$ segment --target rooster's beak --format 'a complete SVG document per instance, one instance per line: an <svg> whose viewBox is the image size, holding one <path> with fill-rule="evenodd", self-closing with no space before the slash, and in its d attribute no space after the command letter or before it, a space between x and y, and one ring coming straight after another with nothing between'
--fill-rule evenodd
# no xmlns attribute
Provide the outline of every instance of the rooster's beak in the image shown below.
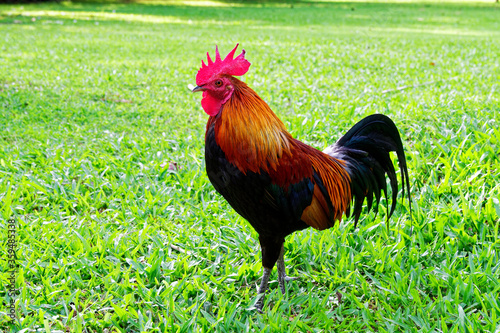
<svg viewBox="0 0 500 333"><path fill-rule="evenodd" d="M193 94L195 92L204 91L207 89L202 86L196 86L196 87L192 89Z"/></svg>

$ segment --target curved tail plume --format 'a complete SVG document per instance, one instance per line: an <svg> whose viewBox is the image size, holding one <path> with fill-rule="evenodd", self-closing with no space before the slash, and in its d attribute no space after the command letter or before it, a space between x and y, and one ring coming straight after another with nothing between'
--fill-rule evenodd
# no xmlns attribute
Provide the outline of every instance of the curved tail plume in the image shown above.
<svg viewBox="0 0 500 333"><path fill-rule="evenodd" d="M354 126L333 145L326 149L325 153L333 157L347 162L346 168L351 179L351 191L354 201L352 212L354 216L356 225L360 216L364 199L367 199L368 211L372 207L374 196L377 206L380 200L382 190L387 198L387 185L385 175L389 178L392 192L392 203L389 211L388 218L393 214L396 204L398 189L398 183L393 163L390 157L392 151L397 154L398 162L401 173L402 193L404 198L406 189L411 208L410 187L406 159L399 131L392 120L386 116L379 114L374 114L363 119ZM350 209L346 214L350 216Z"/></svg>

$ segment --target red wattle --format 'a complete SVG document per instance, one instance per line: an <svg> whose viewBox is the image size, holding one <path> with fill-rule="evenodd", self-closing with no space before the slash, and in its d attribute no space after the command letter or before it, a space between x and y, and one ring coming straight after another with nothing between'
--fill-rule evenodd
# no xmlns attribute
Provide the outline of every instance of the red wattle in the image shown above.
<svg viewBox="0 0 500 333"><path fill-rule="evenodd" d="M208 115L213 116L217 115L219 112L222 106L224 101L213 97L214 96L210 95L208 91L203 91L203 97L201 101L202 106L204 110Z"/></svg>

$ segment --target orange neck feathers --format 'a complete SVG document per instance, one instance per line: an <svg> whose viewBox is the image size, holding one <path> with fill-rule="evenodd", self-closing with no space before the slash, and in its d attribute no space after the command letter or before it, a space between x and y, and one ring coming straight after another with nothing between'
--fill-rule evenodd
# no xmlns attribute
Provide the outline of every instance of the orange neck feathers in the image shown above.
<svg viewBox="0 0 500 333"><path fill-rule="evenodd" d="M228 161L235 165L245 174L249 171L256 172L263 170L267 172L277 169L280 158L285 154L291 156L290 145L292 138L281 121L264 101L250 88L243 82L233 77L232 81L234 88L233 96L228 100L219 114L214 117L215 125L216 142L224 152Z"/></svg>

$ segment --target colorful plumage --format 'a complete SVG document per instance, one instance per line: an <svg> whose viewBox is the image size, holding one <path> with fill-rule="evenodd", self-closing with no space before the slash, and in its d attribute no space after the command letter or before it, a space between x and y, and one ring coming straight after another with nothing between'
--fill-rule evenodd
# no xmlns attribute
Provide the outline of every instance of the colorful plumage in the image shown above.
<svg viewBox="0 0 500 333"><path fill-rule="evenodd" d="M285 291L286 274L283 258L283 243L287 235L310 226L322 230L332 227L345 213L348 217L352 211L357 224L365 197L370 210L375 195L375 203L379 203L381 192L387 193L386 174L389 178L392 191L392 205L388 216L394 212L398 187L396 173L389 152L395 151L398 157L404 198L405 184L409 199L409 180L404 151L398 130L388 117L378 114L369 116L359 122L334 144L322 152L294 139L287 131L284 125L264 101L243 82L233 76L242 76L248 71L250 64L244 57L245 51L235 58L236 46L223 61L217 49L214 62L207 53L207 64L203 63L196 77L197 86L192 92L203 91L202 106L206 113L210 115L206 128L205 145L206 171L211 182L215 188L241 216L248 220L259 234L264 271L259 293L266 292L271 269L278 263L278 279L281 290Z"/></svg>

